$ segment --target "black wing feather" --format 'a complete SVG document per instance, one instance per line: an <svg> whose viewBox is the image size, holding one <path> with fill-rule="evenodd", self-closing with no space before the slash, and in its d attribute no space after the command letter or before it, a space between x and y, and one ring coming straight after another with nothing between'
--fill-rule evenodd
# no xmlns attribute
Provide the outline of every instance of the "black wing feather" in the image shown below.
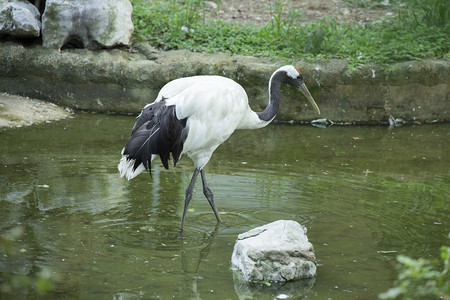
<svg viewBox="0 0 450 300"><path fill-rule="evenodd" d="M142 163L147 170L151 171L151 156L154 154L159 155L164 168L169 169L168 163L171 153L174 160L174 166L178 161L182 152L184 143L187 137L187 119L178 119L175 110L175 106L166 106L163 100L148 106L143 109L139 118L136 122L132 130L132 134L130 139L125 147L123 155L126 155L128 160L136 160L133 166L134 170Z"/></svg>

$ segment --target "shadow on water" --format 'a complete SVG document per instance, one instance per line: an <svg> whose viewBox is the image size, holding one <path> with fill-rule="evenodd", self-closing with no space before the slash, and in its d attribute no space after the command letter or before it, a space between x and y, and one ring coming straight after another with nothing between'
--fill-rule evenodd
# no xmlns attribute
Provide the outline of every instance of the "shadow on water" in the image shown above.
<svg viewBox="0 0 450 300"><path fill-rule="evenodd" d="M448 242L449 220L449 124L388 129L384 127L333 127L323 129L306 126L271 125L258 131L238 131L216 151L206 169L207 179L215 194L216 204L224 222L218 225L199 185L195 190L182 237L178 232L184 194L192 173L192 162L184 156L177 166L167 171L155 162L152 178L144 174L129 182L119 178L116 168L121 150L129 135L135 118L117 116L77 115L75 119L34 127L0 131L0 294L34 298L42 296L87 299L187 298L196 299L273 299L276 295L325 299L373 299L391 285L395 275L394 259L397 254L437 258L439 246ZM286 286L242 285L234 281L230 261L235 239L239 233L278 219L293 219L305 225L319 261L318 277L301 287L291 284Z"/></svg>

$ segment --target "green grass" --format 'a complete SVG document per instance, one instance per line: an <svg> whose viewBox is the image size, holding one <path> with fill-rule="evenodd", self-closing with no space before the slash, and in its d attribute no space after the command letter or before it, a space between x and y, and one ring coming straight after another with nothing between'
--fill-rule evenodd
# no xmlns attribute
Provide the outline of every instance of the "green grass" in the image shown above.
<svg viewBox="0 0 450 300"><path fill-rule="evenodd" d="M392 8L398 12L397 16L388 18L376 23L366 24L341 24L335 19L326 19L303 24L298 21L303 11L290 9L288 15L281 14L284 3L280 0L274 1L271 11L272 20L263 26L251 24L240 25L216 19L204 19L204 0L179 0L159 1L132 0L134 7L133 19L135 27L135 34L139 39L150 41L154 46L166 49L186 49L199 52L219 52L267 57L291 62L303 59L309 61L318 59L345 58L351 62L350 67L356 67L361 64L370 62L385 65L395 62L428 58L450 58L450 0L408 0L404 6L393 0ZM363 1L366 6L368 2L378 5L380 1ZM352 5L361 5L360 1L352 1Z"/></svg>

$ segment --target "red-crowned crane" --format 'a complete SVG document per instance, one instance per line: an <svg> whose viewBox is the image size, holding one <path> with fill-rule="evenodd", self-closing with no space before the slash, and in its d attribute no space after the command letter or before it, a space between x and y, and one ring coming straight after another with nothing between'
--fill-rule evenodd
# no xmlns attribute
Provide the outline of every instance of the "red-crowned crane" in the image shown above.
<svg viewBox="0 0 450 300"><path fill-rule="evenodd" d="M202 174L203 192L210 204L218 222L222 222L214 203L213 194L206 181L204 168L216 148L222 143L237 129L255 129L264 127L272 121L278 111L280 103L280 85L285 83L299 89L305 96L316 111L320 114L318 107L303 81L302 74L298 68L288 65L277 69L272 75L269 81L269 103L263 112L253 112L249 106L247 94L241 85L230 79L219 76L196 76L177 79L166 84L160 91L155 101L145 106L132 130L131 138L122 151L122 157L118 166L121 175L131 179L145 170L151 171L151 163L154 158L159 156L164 167L168 170L168 162L171 152L175 166L182 154L186 154L193 160L195 169L190 182L186 190L184 208L179 231L183 230L187 210L193 194L193 190L198 174Z"/></svg>

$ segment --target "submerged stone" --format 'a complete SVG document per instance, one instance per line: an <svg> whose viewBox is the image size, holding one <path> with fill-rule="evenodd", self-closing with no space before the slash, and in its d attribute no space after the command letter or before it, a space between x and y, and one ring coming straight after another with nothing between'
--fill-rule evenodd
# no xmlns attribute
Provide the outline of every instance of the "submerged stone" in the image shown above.
<svg viewBox="0 0 450 300"><path fill-rule="evenodd" d="M316 274L316 260L313 246L308 240L306 233L306 228L295 221L289 220L280 220L251 230L239 235L233 251L232 260L233 267L241 271L239 273L244 281L269 281L284 282L307 278L313 278Z"/></svg>

